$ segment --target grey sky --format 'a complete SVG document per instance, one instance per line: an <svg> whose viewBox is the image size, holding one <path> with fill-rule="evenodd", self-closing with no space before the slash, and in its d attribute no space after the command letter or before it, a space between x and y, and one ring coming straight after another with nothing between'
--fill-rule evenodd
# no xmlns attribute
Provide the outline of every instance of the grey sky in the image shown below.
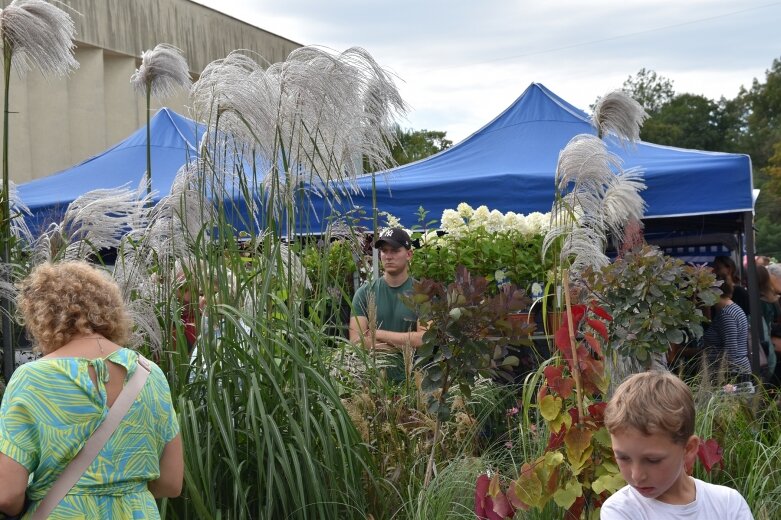
<svg viewBox="0 0 781 520"><path fill-rule="evenodd" d="M415 0L378 1L330 0L196 0L211 7L302 44L320 44L340 51L352 46L365 47L379 63L398 77L399 89L411 108L403 127L445 130L456 143L481 127L507 107L532 82L539 82L575 105L587 110L596 97L620 86L626 78L645 66L673 80L676 92L700 93L710 98L735 97L741 85L749 86L754 78L764 79L764 72L781 53L781 1L669 0L552 0L531 2L516 0Z"/></svg>

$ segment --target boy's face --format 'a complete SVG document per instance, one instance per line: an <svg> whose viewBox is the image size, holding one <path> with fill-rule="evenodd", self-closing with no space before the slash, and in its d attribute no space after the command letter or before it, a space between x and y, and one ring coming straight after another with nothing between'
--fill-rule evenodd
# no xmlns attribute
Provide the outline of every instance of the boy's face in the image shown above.
<svg viewBox="0 0 781 520"><path fill-rule="evenodd" d="M675 443L667 432L662 432L646 435L633 428L627 428L611 435L613 450L621 473L627 483L645 497L673 504L688 504L694 497L683 496L688 477L685 470L687 462L693 464L698 449L699 439L695 436L691 436L685 445Z"/></svg>

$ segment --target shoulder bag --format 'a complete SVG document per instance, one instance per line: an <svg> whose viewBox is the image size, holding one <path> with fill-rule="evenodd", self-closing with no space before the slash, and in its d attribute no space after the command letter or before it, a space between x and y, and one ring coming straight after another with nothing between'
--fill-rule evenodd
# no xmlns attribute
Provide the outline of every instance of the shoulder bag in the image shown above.
<svg viewBox="0 0 781 520"><path fill-rule="evenodd" d="M122 390L111 407L104 421L99 425L73 460L69 463L42 500L32 516L32 520L45 520L78 481L97 456L123 419L143 387L151 370L149 363L146 359L139 355L136 369L133 375Z"/></svg>

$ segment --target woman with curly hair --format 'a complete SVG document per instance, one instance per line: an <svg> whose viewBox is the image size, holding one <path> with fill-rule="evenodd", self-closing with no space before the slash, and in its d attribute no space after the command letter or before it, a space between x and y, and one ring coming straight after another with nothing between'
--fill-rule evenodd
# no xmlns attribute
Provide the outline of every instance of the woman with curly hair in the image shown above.
<svg viewBox="0 0 781 520"><path fill-rule="evenodd" d="M103 420L119 394L138 366L138 353L121 346L129 338L131 323L117 285L109 276L83 261L39 265L20 285L18 306L29 334L43 355L42 359L20 366L9 382L0 410L0 511L10 515L17 515L23 510L26 496L30 506L23 518L29 518L54 482ZM183 478L183 455L181 437L166 378L158 366L151 363L151 371L145 385L114 433L78 482L48 518L160 518L154 497L174 497L180 495Z"/></svg>

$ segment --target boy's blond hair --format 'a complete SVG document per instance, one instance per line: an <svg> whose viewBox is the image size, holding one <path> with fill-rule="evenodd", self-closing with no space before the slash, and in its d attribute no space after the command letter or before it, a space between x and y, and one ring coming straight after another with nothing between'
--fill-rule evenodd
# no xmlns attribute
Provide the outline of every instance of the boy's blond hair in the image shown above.
<svg viewBox="0 0 781 520"><path fill-rule="evenodd" d="M688 386L676 376L668 372L658 371L650 371L633 375L620 384L605 409L605 424L610 434L621 432L628 428L633 428L646 436L661 432L668 433L677 444L685 444L694 433L695 423L695 410L692 393Z"/></svg>

